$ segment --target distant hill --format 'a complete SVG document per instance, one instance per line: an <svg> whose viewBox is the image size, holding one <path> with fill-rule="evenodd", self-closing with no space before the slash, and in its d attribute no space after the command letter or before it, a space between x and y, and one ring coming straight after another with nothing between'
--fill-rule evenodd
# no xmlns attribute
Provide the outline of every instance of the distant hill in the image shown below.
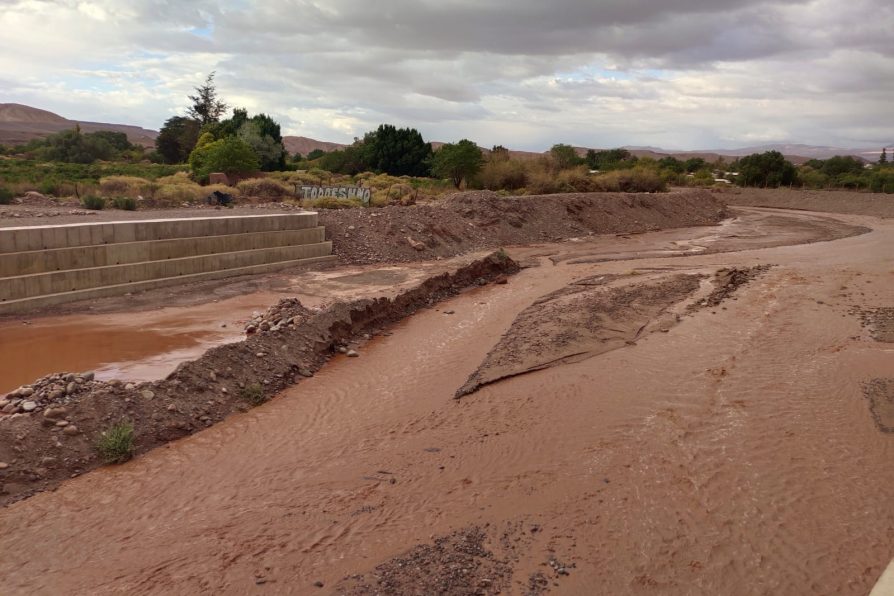
<svg viewBox="0 0 894 596"><path fill-rule="evenodd" d="M317 149L327 152L342 149L348 145L334 142L319 141L311 138L300 136L283 136L283 143L288 153L293 156L296 152L304 156Z"/></svg>
<svg viewBox="0 0 894 596"><path fill-rule="evenodd" d="M857 149L799 144L770 144L734 149L716 149L700 151L682 151L668 150L656 147L629 146L625 147L638 157L652 157L658 159L669 155L682 159L696 158L700 157L708 161L716 161L719 157L733 158L771 151L779 151L792 163L801 164L812 159L827 159L837 155L842 156L850 155L869 161L873 161L877 159L881 149Z"/></svg>
<svg viewBox="0 0 894 596"><path fill-rule="evenodd" d="M78 123L85 132L107 130L126 133L130 142L152 148L159 132L130 125L70 120L52 112L16 103L0 103L0 144L14 145L25 143L35 138L41 138L73 127ZM685 159L700 157L708 161L715 161L721 157L728 159L774 150L781 152L793 163L800 164L812 159L827 159L836 155L851 155L872 162L878 159L882 148L851 149L800 144L770 144L736 149L720 149L689 151L670 150L648 146L630 146L624 147L638 157L650 157L656 159L669 156ZM317 140L301 136L285 136L283 140L286 150L291 154L299 153L304 156L317 148L327 152L344 148L347 144ZM532 159L542 156L547 152L539 152L510 150L510 155L517 159ZM584 156L588 147L575 147L579 154ZM433 148L437 149L445 143L432 141Z"/></svg>
<svg viewBox="0 0 894 596"><path fill-rule="evenodd" d="M36 138L42 138L61 131L73 128L79 124L83 132L94 132L104 130L125 133L131 143L151 148L154 144L158 132L129 125L69 120L57 114L44 110L14 103L0 103L0 144L15 145L25 143Z"/></svg>

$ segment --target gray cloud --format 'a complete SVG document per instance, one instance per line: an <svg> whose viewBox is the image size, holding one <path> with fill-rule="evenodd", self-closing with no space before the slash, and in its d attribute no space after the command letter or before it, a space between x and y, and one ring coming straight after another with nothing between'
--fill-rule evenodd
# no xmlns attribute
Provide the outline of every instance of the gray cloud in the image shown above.
<svg viewBox="0 0 894 596"><path fill-rule="evenodd" d="M220 91L230 103L273 114L290 133L347 141L384 121L418 127L429 139L454 140L461 138L541 150L556 142L596 145L661 144L682 148L780 141L859 145L894 136L889 112L894 82L894 5L885 0L668 0L536 1L328 0L232 0L228 2L153 0L0 0L0 71L9 82L0 89L0 101L21 101L83 119L126 121L157 128L165 118L184 109L187 93L215 68Z"/></svg>

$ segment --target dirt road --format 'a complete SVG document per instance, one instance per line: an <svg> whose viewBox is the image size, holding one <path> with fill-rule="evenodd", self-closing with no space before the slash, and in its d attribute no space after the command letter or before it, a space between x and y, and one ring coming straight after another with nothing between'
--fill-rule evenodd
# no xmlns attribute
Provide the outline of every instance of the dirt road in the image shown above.
<svg viewBox="0 0 894 596"><path fill-rule="evenodd" d="M755 211L744 221L679 238L678 231L535 246L512 251L512 257L532 265L504 284L481 287L418 314L370 343L359 359L337 358L312 378L263 406L118 467L98 470L0 511L0 572L6 593L36 594L169 593L431 593L437 586L449 594L866 594L894 554L894 356L888 336L894 286L894 221L862 217ZM520 374L482 386L458 400L453 395L488 361ZM718 269L762 267L744 286L726 288L716 300ZM576 300L592 309L593 317L554 325L561 312L580 313ZM573 346L575 358L549 358L562 345ZM532 353L549 365L524 373Z"/></svg>

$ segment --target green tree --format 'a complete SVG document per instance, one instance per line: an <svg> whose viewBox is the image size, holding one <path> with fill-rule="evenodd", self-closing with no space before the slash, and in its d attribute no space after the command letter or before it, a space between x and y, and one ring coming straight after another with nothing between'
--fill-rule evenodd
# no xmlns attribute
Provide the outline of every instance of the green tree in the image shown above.
<svg viewBox="0 0 894 596"><path fill-rule="evenodd" d="M881 165L883 165L887 164L888 160L887 158L886 147L882 150L878 163Z"/></svg>
<svg viewBox="0 0 894 596"><path fill-rule="evenodd" d="M312 161L323 157L326 153L324 150L317 148L309 152L307 156L307 161Z"/></svg>
<svg viewBox="0 0 894 596"><path fill-rule="evenodd" d="M109 160L115 155L115 150L104 137L93 134L83 134L78 125L73 129L64 131L47 137L42 143L43 147L37 148L37 153L46 160L73 163L89 164L97 160Z"/></svg>
<svg viewBox="0 0 894 596"><path fill-rule="evenodd" d="M432 155L431 144L424 141L420 133L416 129L405 128L399 129L392 125L384 124L379 126L377 130L366 134L362 142L363 154L363 163L370 169L396 176L426 176L430 174L429 165Z"/></svg>
<svg viewBox="0 0 894 596"><path fill-rule="evenodd" d="M211 72L207 77L204 84L194 88L197 94L187 96L192 103L188 110L189 117L200 122L202 126L212 123L218 122L220 118L226 111L228 106L222 101L218 99L216 87L214 83L215 72Z"/></svg>
<svg viewBox="0 0 894 596"><path fill-rule="evenodd" d="M319 159L319 168L330 172L351 175L355 175L362 172L366 169L364 161L363 148L361 143L356 143L342 149L323 154Z"/></svg>
<svg viewBox="0 0 894 596"><path fill-rule="evenodd" d="M455 144L445 144L433 155L431 171L437 177L450 178L457 190L465 179L467 181L472 177L476 175L481 169L484 161L481 149L470 140L464 139Z"/></svg>
<svg viewBox="0 0 894 596"><path fill-rule="evenodd" d="M583 161L578 155L575 149L571 145L563 144L556 144L551 147L549 154L558 170L563 170L580 165Z"/></svg>
<svg viewBox="0 0 894 596"><path fill-rule="evenodd" d="M237 136L250 145L259 158L261 171L274 171L284 169L287 155L283 142L280 125L269 116L265 114L258 114L250 117L246 108L235 108L230 118L217 122L209 123L203 127L203 131L210 132L216 139Z"/></svg>
<svg viewBox="0 0 894 596"><path fill-rule="evenodd" d="M286 151L281 140L277 141L273 136L264 133L260 124L252 119L241 125L237 136L251 147L259 158L260 167L261 171L269 171L280 170L284 168Z"/></svg>
<svg viewBox="0 0 894 596"><path fill-rule="evenodd" d="M660 168L672 171L677 174L681 174L686 171L684 163L672 156L668 156L660 159L657 162Z"/></svg>
<svg viewBox="0 0 894 596"><path fill-rule="evenodd" d="M690 158L684 161L684 168L687 173L694 173L705 168L707 166L707 162L702 158L699 157Z"/></svg>
<svg viewBox="0 0 894 596"><path fill-rule="evenodd" d="M252 173L258 171L260 164L257 156L249 145L237 137L227 137L195 149L190 155L189 164L192 171L197 180L205 183L211 173L220 172L225 173L229 177Z"/></svg>
<svg viewBox="0 0 894 596"><path fill-rule="evenodd" d="M509 150L505 147L501 145L494 145L491 150L489 158L489 161L508 161L511 156Z"/></svg>
<svg viewBox="0 0 894 596"><path fill-rule="evenodd" d="M179 116L174 116L165 122L156 140L156 150L162 157L165 163L172 164L185 163L188 159L198 140L201 128L201 124L196 120Z"/></svg>
<svg viewBox="0 0 894 596"><path fill-rule="evenodd" d="M739 159L736 165L739 173L737 183L742 186L772 187L789 186L797 182L797 172L793 164L787 161L779 151L770 151L760 154L753 154Z"/></svg>
<svg viewBox="0 0 894 596"><path fill-rule="evenodd" d="M585 160L590 169L603 171L624 168L634 165L637 160L628 150L621 148L598 151L592 150L588 150Z"/></svg>
<svg viewBox="0 0 894 596"><path fill-rule="evenodd" d="M130 143L125 133L121 132L103 130L87 134L86 136L102 140L109 144L116 153L121 153L132 150L134 149L134 145Z"/></svg>
<svg viewBox="0 0 894 596"><path fill-rule="evenodd" d="M861 161L852 156L835 156L824 161L821 168L824 174L832 178L837 178L843 175L850 174L859 175L863 173L864 167Z"/></svg>

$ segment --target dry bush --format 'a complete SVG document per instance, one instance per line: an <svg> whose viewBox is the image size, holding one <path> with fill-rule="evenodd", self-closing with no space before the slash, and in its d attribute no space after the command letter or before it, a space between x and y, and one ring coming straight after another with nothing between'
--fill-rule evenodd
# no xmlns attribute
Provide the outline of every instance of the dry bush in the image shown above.
<svg viewBox="0 0 894 596"><path fill-rule="evenodd" d="M632 168L634 169L612 171L595 177L594 181L599 190L607 192L662 192L666 190L666 183L659 173L653 170L642 168Z"/></svg>
<svg viewBox="0 0 894 596"><path fill-rule="evenodd" d="M205 193L204 189L198 184L193 183L192 185L182 184L168 184L159 186L152 199L152 203L161 206L175 206L185 202L191 202L198 201Z"/></svg>
<svg viewBox="0 0 894 596"><path fill-rule="evenodd" d="M160 185L195 185L196 183L189 175L188 173L180 171L170 176L160 177L155 181Z"/></svg>
<svg viewBox="0 0 894 596"><path fill-rule="evenodd" d="M143 178L132 176L108 176L100 179L100 191L103 195L136 198L134 197L151 194L157 185Z"/></svg>
<svg viewBox="0 0 894 596"><path fill-rule="evenodd" d="M492 160L485 163L477 178L477 182L482 188L490 190L517 190L526 186L528 177L526 163L516 160Z"/></svg>
<svg viewBox="0 0 894 596"><path fill-rule="evenodd" d="M270 178L251 178L237 182L237 188L240 194L274 200L292 196L294 193L292 188L284 182Z"/></svg>

